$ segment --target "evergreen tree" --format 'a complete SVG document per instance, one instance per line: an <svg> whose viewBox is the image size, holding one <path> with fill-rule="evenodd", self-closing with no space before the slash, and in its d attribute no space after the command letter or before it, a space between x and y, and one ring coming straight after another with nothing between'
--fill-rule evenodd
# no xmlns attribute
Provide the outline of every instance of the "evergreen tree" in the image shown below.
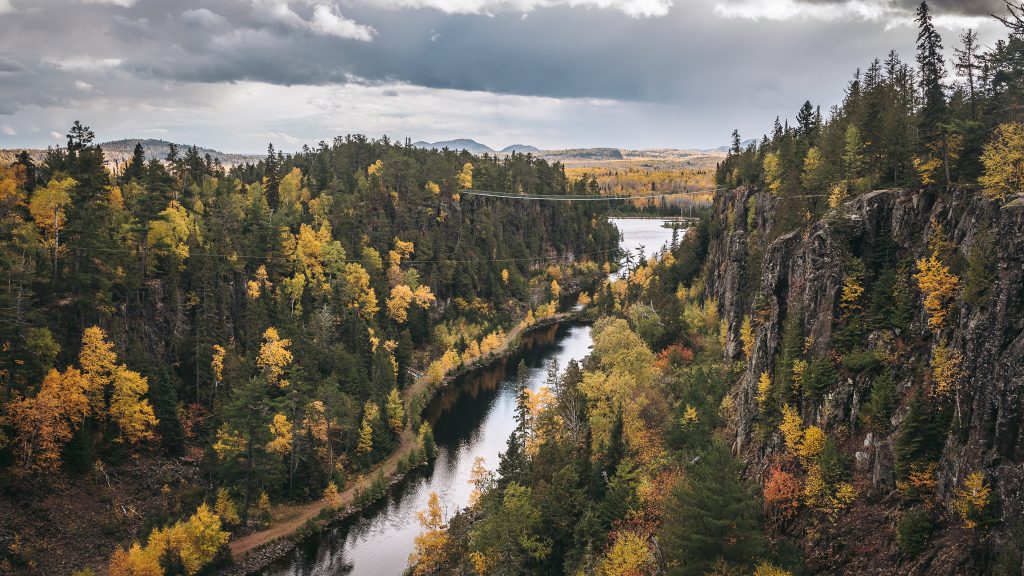
<svg viewBox="0 0 1024 576"><path fill-rule="evenodd" d="M926 143L935 143L941 138L942 124L946 121L947 107L943 82L946 72L941 37L934 26L927 1L922 1L918 9L916 21L919 27L917 42L917 60L919 68L919 83L923 100L919 124L922 140Z"/></svg>
<svg viewBox="0 0 1024 576"><path fill-rule="evenodd" d="M698 576L706 573L719 561L739 566L752 567L756 559L765 549L765 542L761 530L761 515L759 506L750 489L741 478L741 467L725 446L715 442L700 457L697 463L690 467L684 480L671 490L662 529L661 546L669 566L669 574L683 576Z"/></svg>
<svg viewBox="0 0 1024 576"><path fill-rule="evenodd" d="M121 183L131 182L133 180L143 180L145 173L146 165L144 149L141 142L137 142L133 150L133 154L126 167L121 177Z"/></svg>
<svg viewBox="0 0 1024 576"><path fill-rule="evenodd" d="M805 102L797 114L798 132L800 137L806 139L813 139L817 131L817 118L821 112L816 113L809 100Z"/></svg>
<svg viewBox="0 0 1024 576"><path fill-rule="evenodd" d="M913 464L929 462L938 457L943 445L942 437L944 432L942 424L943 420L941 416L930 404L920 387L914 391L908 404L907 412L901 424L894 452L897 472L904 476L908 474Z"/></svg>

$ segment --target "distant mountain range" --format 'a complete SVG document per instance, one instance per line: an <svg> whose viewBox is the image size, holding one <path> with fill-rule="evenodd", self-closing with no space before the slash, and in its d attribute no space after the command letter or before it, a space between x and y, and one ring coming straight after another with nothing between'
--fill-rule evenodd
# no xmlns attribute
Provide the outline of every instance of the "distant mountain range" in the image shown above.
<svg viewBox="0 0 1024 576"><path fill-rule="evenodd" d="M633 150L609 147L583 148L556 150L543 150L531 145L515 144L496 150L473 139L462 138L435 142L417 141L412 146L425 149L465 150L472 154L494 154L529 153L549 161L556 161L569 165L589 165L595 162L626 160L634 161L647 159L665 161L685 161L708 164L713 167L716 158L723 156L728 152L729 145L709 150L659 149ZM158 139L123 139L101 143L108 165L123 164L129 160L137 143L142 143L147 159L165 160L172 142ZM260 160L263 155L227 153L215 149L199 147L200 156L209 155L227 167ZM10 163L18 149L0 150L0 162ZM29 149L31 155L37 162L45 159L45 150ZM182 155L190 145L177 144ZM744 148L755 140L747 140L741 143Z"/></svg>
<svg viewBox="0 0 1024 576"><path fill-rule="evenodd" d="M125 163L132 157L136 143L142 144L147 161L153 159L164 160L170 149L171 142L157 139L124 139L99 143L104 152L105 163L112 166ZM204 157L208 154L213 158L219 160L224 167L229 167L249 162L257 162L264 156L260 155L227 153L208 148L198 147L199 154ZM9 164L22 149L6 149L0 151L0 163ZM42 149L27 149L32 159L37 163L42 162L45 158L46 150ZM179 155L183 155L185 151L191 145L177 144L179 151Z"/></svg>
<svg viewBox="0 0 1024 576"><path fill-rule="evenodd" d="M742 140L740 145L741 149L745 149L752 144L756 143L758 141L755 139ZM730 149L732 145L725 145L714 149L714 151L723 152L727 153Z"/></svg>
<svg viewBox="0 0 1024 576"><path fill-rule="evenodd" d="M142 144L147 160L155 159L164 160L169 152L172 142L156 139L125 139L101 143L100 147L104 150L108 163L123 162L131 157L137 142ZM198 147L199 154L204 157L208 154L213 158L219 160L224 166L232 166L249 162L255 162L262 158L262 155L225 153L214 149ZM176 144L179 149L179 155L183 154L190 145Z"/></svg>

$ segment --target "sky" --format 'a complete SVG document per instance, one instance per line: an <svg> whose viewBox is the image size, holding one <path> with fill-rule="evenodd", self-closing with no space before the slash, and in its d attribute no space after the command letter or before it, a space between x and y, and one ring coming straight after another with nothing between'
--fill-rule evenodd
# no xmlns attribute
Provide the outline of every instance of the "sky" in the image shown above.
<svg viewBox="0 0 1024 576"><path fill-rule="evenodd" d="M156 138L239 153L261 152L269 142L288 152L348 133L432 141L469 137L495 148L520 143L547 149L606 146L625 148L713 148L726 144L734 127L747 139L768 132L776 116L792 118L805 99L826 109L839 102L854 71L895 49L909 62L914 56L916 2L905 0L0 0L0 148L58 146L74 119L92 127L100 141L128 138ZM989 13L1002 13L1003 0L932 0L932 11L949 53L966 27L978 30L985 46L1006 34Z"/></svg>

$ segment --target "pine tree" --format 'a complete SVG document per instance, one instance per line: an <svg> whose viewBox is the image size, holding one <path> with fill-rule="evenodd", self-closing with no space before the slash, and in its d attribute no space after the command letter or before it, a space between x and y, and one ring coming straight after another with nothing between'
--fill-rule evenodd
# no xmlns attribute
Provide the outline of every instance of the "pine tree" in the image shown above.
<svg viewBox="0 0 1024 576"><path fill-rule="evenodd" d="M141 180L144 178L146 167L145 153L141 142L137 142L133 150L133 154L126 167L120 179L124 184L133 180Z"/></svg>
<svg viewBox="0 0 1024 576"><path fill-rule="evenodd" d="M947 106L943 83L946 74L941 37L934 26L927 1L922 1L918 9L916 21L919 27L917 42L917 60L920 72L919 83L923 99L923 103L920 115L919 126L923 144L936 144L941 138L942 125L946 120Z"/></svg>
<svg viewBox="0 0 1024 576"><path fill-rule="evenodd" d="M267 202L271 210L276 210L279 204L279 187L281 175L279 173L281 167L272 143L268 145L267 156L264 162L265 180L266 184L265 186Z"/></svg>
<svg viewBox="0 0 1024 576"><path fill-rule="evenodd" d="M805 102L797 114L798 132L800 137L806 139L813 139L817 131L817 123L816 119L821 112L816 113L809 100Z"/></svg>
<svg viewBox="0 0 1024 576"><path fill-rule="evenodd" d="M943 446L942 436L944 431L942 418L929 403L921 388L916 388L909 402L907 412L901 424L894 452L896 468L901 475L906 475L910 470L912 464L931 461L937 457Z"/></svg>
<svg viewBox="0 0 1024 576"><path fill-rule="evenodd" d="M765 548L761 527L760 508L750 489L741 478L741 466L725 446L715 442L688 471L685 479L673 488L669 497L661 537L661 546L669 565L669 574L682 576L703 575L718 561L750 567Z"/></svg>

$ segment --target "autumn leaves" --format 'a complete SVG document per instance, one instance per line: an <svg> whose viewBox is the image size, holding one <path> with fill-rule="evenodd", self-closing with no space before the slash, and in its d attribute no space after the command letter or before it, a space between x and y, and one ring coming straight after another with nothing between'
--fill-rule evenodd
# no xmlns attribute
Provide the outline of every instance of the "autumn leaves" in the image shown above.
<svg viewBox="0 0 1024 576"><path fill-rule="evenodd" d="M147 379L117 362L117 356L104 331L97 327L90 327L84 332L78 367L70 366L61 372L53 369L46 375L36 396L14 399L7 408L16 432L14 443L19 472L28 473L55 470L60 466L62 449L86 419L91 420L103 434L117 442L135 444L151 438L157 421L152 407L144 397L149 390Z"/></svg>

